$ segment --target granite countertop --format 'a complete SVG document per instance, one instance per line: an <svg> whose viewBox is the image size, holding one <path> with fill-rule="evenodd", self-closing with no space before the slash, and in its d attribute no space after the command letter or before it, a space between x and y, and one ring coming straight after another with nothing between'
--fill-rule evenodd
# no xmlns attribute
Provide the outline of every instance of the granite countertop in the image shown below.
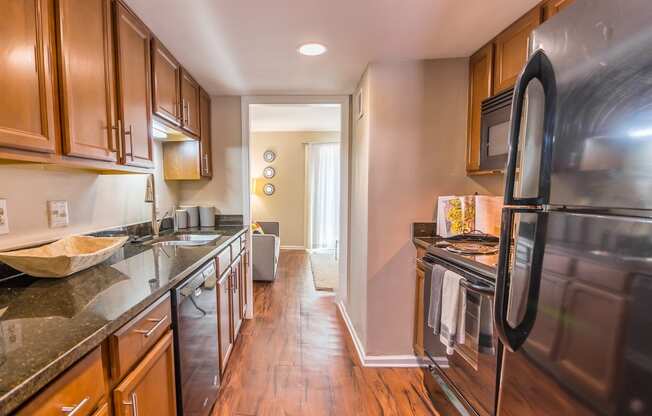
<svg viewBox="0 0 652 416"><path fill-rule="evenodd" d="M466 255L455 253L433 245L438 239L437 237L419 236L415 236L413 239L414 244L423 248L429 253L452 263L458 266L477 273L486 278L494 280L497 272L498 254L488 255Z"/></svg>
<svg viewBox="0 0 652 416"><path fill-rule="evenodd" d="M221 234L219 238L209 245L195 246L167 246L159 248L143 245L127 244L108 260L96 266L63 279L39 279L23 276L0 283L0 416L8 414L87 353L99 345L111 334L213 257L246 229L242 226L228 226L200 232L206 234Z"/></svg>

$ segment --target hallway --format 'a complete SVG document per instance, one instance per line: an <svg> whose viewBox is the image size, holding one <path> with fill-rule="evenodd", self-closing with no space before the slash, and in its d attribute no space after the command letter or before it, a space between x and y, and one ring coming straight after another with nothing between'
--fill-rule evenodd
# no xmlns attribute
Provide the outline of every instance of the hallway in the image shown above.
<svg viewBox="0 0 652 416"><path fill-rule="evenodd" d="M241 415L420 415L436 415L422 385L421 372L417 369L385 369L360 367L356 353L345 326L338 314L333 294L315 291L313 284L308 254L303 251L282 251L279 262L278 279L273 283L254 283L255 319L246 321L222 382L220 397L215 405L214 416Z"/></svg>

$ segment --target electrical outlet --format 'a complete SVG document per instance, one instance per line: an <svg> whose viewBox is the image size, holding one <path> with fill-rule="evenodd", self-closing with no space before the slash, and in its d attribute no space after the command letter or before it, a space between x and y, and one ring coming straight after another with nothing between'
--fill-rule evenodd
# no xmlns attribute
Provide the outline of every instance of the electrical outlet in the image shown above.
<svg viewBox="0 0 652 416"><path fill-rule="evenodd" d="M9 232L9 221L7 207L7 200L5 199L0 199L0 235L3 234L8 234Z"/></svg>
<svg viewBox="0 0 652 416"><path fill-rule="evenodd" d="M54 228L65 227L69 224L69 218L68 201L47 201L48 215L50 228Z"/></svg>

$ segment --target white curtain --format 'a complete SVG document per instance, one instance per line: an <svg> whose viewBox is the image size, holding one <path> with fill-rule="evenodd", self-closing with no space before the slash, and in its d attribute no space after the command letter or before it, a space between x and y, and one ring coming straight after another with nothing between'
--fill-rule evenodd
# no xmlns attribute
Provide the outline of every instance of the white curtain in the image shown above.
<svg viewBox="0 0 652 416"><path fill-rule="evenodd" d="M337 248L339 237L340 185L340 143L309 143L308 148L308 174L310 229L310 249L333 249Z"/></svg>

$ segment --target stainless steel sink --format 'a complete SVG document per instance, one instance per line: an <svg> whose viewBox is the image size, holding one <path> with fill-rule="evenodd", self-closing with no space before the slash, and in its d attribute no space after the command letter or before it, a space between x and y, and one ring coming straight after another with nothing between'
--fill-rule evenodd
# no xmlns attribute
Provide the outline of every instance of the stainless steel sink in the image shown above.
<svg viewBox="0 0 652 416"><path fill-rule="evenodd" d="M208 244L214 241L221 236L217 234L210 235L194 234L178 234L150 241L147 244L157 247L172 246L199 246Z"/></svg>

